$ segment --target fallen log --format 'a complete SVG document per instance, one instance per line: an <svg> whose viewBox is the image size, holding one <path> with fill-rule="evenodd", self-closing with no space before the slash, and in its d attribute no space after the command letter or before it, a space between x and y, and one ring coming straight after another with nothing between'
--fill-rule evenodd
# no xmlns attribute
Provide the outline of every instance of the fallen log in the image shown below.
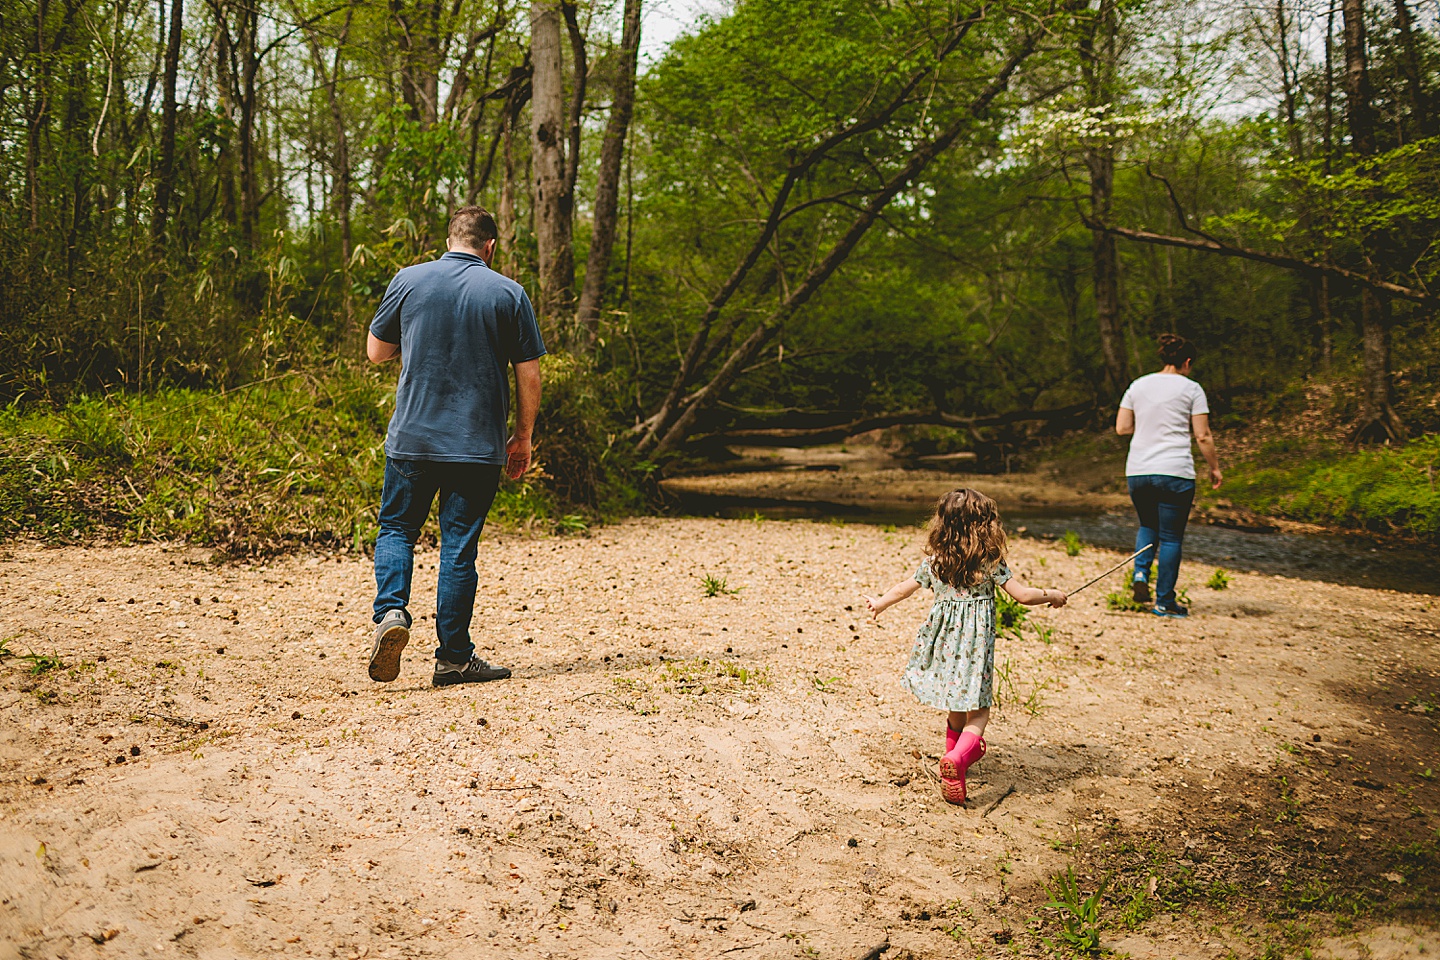
<svg viewBox="0 0 1440 960"><path fill-rule="evenodd" d="M873 416L825 426L797 428L755 428L724 431L711 435L706 439L730 444L760 446L815 446L840 442L853 435L900 425L933 425L966 428L994 427L1023 422L1050 422L1077 419L1093 411L1095 406L1091 401L1056 409L1039 411L1015 411L1003 414L982 416L959 416L938 411L907 411Z"/></svg>

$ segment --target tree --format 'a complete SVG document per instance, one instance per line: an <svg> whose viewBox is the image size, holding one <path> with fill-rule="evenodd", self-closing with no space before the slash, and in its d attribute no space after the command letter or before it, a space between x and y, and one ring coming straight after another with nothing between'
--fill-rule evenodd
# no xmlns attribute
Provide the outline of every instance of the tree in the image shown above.
<svg viewBox="0 0 1440 960"><path fill-rule="evenodd" d="M1389 339L1391 303L1371 286L1365 286L1361 294L1361 318L1363 353L1363 383L1361 412L1353 434L1354 439L1401 440L1406 434L1405 426L1391 405ZM1375 116L1369 73L1364 0L1342 0L1344 31L1346 111L1353 153L1363 160L1376 154ZM1381 234L1368 243L1362 241L1362 256L1384 269L1387 239Z"/></svg>
<svg viewBox="0 0 1440 960"><path fill-rule="evenodd" d="M571 114L568 125L565 107L561 28L562 13L560 0L533 0L530 10L532 76L531 121L535 231L539 265L537 307L542 318L552 321L569 311L573 298L574 260L572 236L574 195L579 147L579 119L584 91L584 60L576 62L576 86L571 99ZM567 6L567 18L573 18L573 8ZM567 158L566 139L571 147Z"/></svg>
<svg viewBox="0 0 1440 960"><path fill-rule="evenodd" d="M594 204L594 222L583 287L576 314L579 349L592 351L599 335L599 319L604 300L618 216L619 184L626 139L634 104L636 72L641 31L641 0L625 0L623 28L613 92L613 100L601 150Z"/></svg>
<svg viewBox="0 0 1440 960"><path fill-rule="evenodd" d="M1097 328L1105 364L1107 390L1117 395L1129 382L1119 289L1119 261L1114 236L1101 228L1092 231L1092 273ZM1116 0L1098 0L1098 8L1082 29L1080 35L1080 62L1087 103L1094 116L1103 120L1115 107L1115 86L1119 55L1120 29ZM1089 201L1091 218L1101 223L1108 222L1112 211L1115 170L1115 146L1112 137L1104 137L1091 144L1085 151L1084 159L1089 177Z"/></svg>

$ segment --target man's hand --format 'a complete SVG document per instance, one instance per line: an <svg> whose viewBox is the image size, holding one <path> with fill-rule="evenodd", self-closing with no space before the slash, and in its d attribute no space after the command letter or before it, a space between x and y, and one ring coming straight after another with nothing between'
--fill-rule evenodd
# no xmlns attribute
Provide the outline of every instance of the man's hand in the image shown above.
<svg viewBox="0 0 1440 960"><path fill-rule="evenodd" d="M505 471L507 477L512 480L519 479L529 468L532 457L532 445L530 437L522 437L518 435L512 435L506 443L507 461Z"/></svg>

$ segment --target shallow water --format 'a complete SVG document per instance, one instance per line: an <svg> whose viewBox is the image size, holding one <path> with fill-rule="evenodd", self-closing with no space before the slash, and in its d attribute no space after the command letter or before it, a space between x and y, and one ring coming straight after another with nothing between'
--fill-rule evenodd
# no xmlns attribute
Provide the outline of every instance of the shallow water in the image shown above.
<svg viewBox="0 0 1440 960"><path fill-rule="evenodd" d="M1401 543L1390 543L1363 537L1328 534L1260 532L1194 523L1186 529L1184 561L1243 571L1440 596L1440 551ZM808 519L902 526L924 523L929 509L903 503L878 500L867 506L823 501L685 493L678 498L678 510L687 515L737 518ZM1083 542L1130 553L1133 549L1137 523L1133 514L1083 513L1037 509L1006 512L1006 524L1018 536L1050 540L1072 529Z"/></svg>

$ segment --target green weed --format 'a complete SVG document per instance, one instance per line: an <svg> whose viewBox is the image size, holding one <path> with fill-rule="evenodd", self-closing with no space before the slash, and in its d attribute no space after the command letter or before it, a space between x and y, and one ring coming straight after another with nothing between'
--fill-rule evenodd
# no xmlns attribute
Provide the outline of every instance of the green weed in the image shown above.
<svg viewBox="0 0 1440 960"><path fill-rule="evenodd" d="M1050 897L1047 908L1058 912L1061 928L1057 938L1042 938L1047 946L1054 950L1064 948L1081 955L1095 956L1102 952L1099 934L1100 911L1106 882L1102 882L1090 896L1083 899L1072 867L1067 867L1065 874L1055 876L1053 885L1047 884L1047 892Z"/></svg>
<svg viewBox="0 0 1440 960"><path fill-rule="evenodd" d="M34 676L40 676L50 671L64 669L65 665L58 655L45 655L32 652L18 658L30 662L29 675Z"/></svg>
<svg viewBox="0 0 1440 960"><path fill-rule="evenodd" d="M1082 543L1077 533L1072 530L1065 530L1062 539L1067 556L1074 557L1079 556L1082 551Z"/></svg>
<svg viewBox="0 0 1440 960"><path fill-rule="evenodd" d="M1216 568L1210 578L1206 581L1205 586L1213 590L1222 590L1227 589L1233 579L1223 568Z"/></svg>
<svg viewBox="0 0 1440 960"><path fill-rule="evenodd" d="M1137 602L1128 590L1115 590L1106 595L1106 608L1115 611L1138 612L1147 612L1151 609L1148 605Z"/></svg>
<svg viewBox="0 0 1440 960"><path fill-rule="evenodd" d="M709 574L705 574L701 577L702 587L707 598L725 595L734 595L739 593L741 588L729 588L726 578L718 577Z"/></svg>
<svg viewBox="0 0 1440 960"><path fill-rule="evenodd" d="M1021 629L1028 621L1028 608L1012 598L1002 590L996 590L995 598L996 606L996 629L1002 635L1009 634L1018 640L1022 638Z"/></svg>
<svg viewBox="0 0 1440 960"><path fill-rule="evenodd" d="M0 637L0 661L15 656L14 652L9 649L9 644L16 639L19 635L9 635L11 636Z"/></svg>

